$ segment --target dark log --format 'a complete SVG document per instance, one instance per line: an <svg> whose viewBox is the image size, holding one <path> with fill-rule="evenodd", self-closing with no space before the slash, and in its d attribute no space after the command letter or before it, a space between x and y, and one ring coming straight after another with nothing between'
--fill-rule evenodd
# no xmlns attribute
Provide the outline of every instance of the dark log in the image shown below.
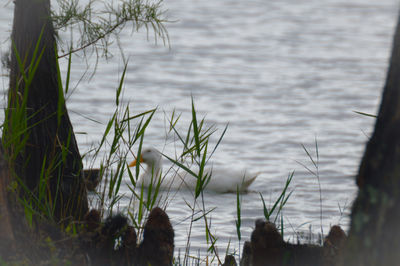
<svg viewBox="0 0 400 266"><path fill-rule="evenodd" d="M36 193L43 166L50 171L45 172L48 183L48 197L54 203L54 215L56 220L63 220L71 217L76 220L81 220L88 209L85 185L81 174L82 168L81 158L64 100L63 92L59 85L55 32L50 17L50 0L15 0L15 5L13 26L11 39L13 44L10 67L10 86L8 95L9 99L6 114L7 126L3 133L3 141L9 162L16 179L21 180L31 192ZM26 92L28 96L26 111L26 132L22 133L26 140L26 144L21 151L17 151L16 144L11 141L14 137L20 133L11 119L13 113L21 103ZM18 64L17 53L24 63L24 72L28 75L35 48L39 44L37 60L41 51L44 51L31 84L27 87Z"/></svg>
<svg viewBox="0 0 400 266"><path fill-rule="evenodd" d="M360 166L357 181L359 191L352 210L351 219L351 225L348 242L343 259L342 265L398 265L400 261L400 166L400 27L399 20L395 33L389 67L383 92L382 99L373 134L368 143Z"/></svg>

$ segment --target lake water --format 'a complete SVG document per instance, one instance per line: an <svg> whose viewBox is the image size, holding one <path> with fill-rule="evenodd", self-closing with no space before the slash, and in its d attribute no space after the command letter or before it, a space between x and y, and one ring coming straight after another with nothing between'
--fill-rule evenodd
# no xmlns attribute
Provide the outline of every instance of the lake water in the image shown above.
<svg viewBox="0 0 400 266"><path fill-rule="evenodd" d="M320 209L322 205L322 225L325 235L332 224L339 224L348 229L348 216L356 191L354 179L365 145L375 120L354 112L376 113L384 81L398 7L398 1L392 0L373 1L359 0L311 0L307 1L291 0L274 1L260 0L245 1L225 0L168 0L163 4L172 23L167 24L170 40L170 48L154 41L143 32L131 35L129 31L122 33L120 43L129 62L123 94L124 103L129 102L131 113L138 113L159 107L146 133L144 145L157 147L172 156L178 144L174 138L166 134L166 118L175 108L182 116L178 129L186 130L191 117L191 96L193 96L199 117L205 116L208 124L214 124L220 135L228 122L228 130L212 159L215 168L222 165L232 168L246 167L250 171L261 172L248 194L242 194L242 241L250 238L255 219L263 217L262 194L268 206L277 198L290 172L296 171L289 190L293 192L283 211L285 231L287 239L296 240L296 233L312 231L314 235L321 232ZM86 68L86 62L78 57L73 58L72 85L76 88L66 101L76 133L79 144L82 154L98 143L115 108L115 90L123 69L123 63L117 47L111 47L114 57L108 60L101 59L94 77L89 79L91 71L79 82ZM230 250L238 249L235 221L236 217L236 194L205 193L205 209L217 208L211 213L211 231L218 237L217 246L222 255L231 239ZM190 211L184 200L192 202L190 192L180 192L171 198L167 210L175 230L175 244L177 249L185 249L189 226ZM6 52L12 21L12 2L1 9L1 52ZM204 231L204 222L201 218L194 225L191 235L191 253L208 248ZM322 200L321 205L318 181L306 168L316 170L301 145L305 146L316 160L315 145L318 141L319 172ZM7 70L1 69L3 90L7 90ZM124 184L120 190L130 196L129 191ZM124 197L120 207L126 206L128 202ZM66 69L66 60L62 60L62 68ZM93 166L100 165L98 159ZM101 122L97 123L82 116Z"/></svg>

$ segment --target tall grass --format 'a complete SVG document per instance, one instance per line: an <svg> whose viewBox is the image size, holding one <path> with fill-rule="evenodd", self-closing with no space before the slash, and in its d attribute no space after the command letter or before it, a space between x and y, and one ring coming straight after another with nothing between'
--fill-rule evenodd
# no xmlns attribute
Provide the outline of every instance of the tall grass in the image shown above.
<svg viewBox="0 0 400 266"><path fill-rule="evenodd" d="M140 158L145 137L145 133L157 109L153 109L136 115L131 115L129 104L121 100L126 69L126 64L116 91L115 110L106 124L104 132L97 146L85 156L90 157L92 161L97 161L101 156L100 170L102 181L100 186L94 196L94 205L106 216L115 212L126 212L132 223L138 231L138 235L142 236L146 216L154 206L167 206L171 191L160 194L161 183L167 174L173 173L179 170L169 170L162 172L157 176L153 175L154 180L147 188L142 184L138 187L138 181L141 170L140 164L134 170L127 167L127 157L133 155ZM209 247L209 252L215 255L214 259L221 263L215 246L217 239L212 232L209 216L213 209L208 210L205 205L203 192L210 179L211 174L205 171L206 165L222 140L227 128L226 127L212 149L210 148L209 139L216 130L213 126L207 127L204 118L199 120L193 98L192 105L191 120L184 134L178 131L177 127L180 117L173 112L169 120L169 130L175 134L183 147L180 154L173 158L165 154L161 155L182 171L186 172L190 177L196 179L196 185L194 189L192 202L187 202L187 206L191 211L186 248L182 264L188 264L193 257L190 253L190 242L193 223L203 219L205 227L205 237ZM127 196L129 197L129 203L127 207L120 209L120 201ZM119 191L124 184L130 191L129 195L124 195Z"/></svg>
<svg viewBox="0 0 400 266"><path fill-rule="evenodd" d="M149 187L137 186L141 170L139 165L134 169L128 168L127 159L133 155L140 158L145 139L145 133L158 109L156 108L137 114L132 113L129 103L122 100L124 83L127 72L127 63L125 65L115 92L115 109L105 126L102 136L97 145L82 157L90 159L89 165L93 167L94 163L100 161L100 174L101 182L95 193L91 195L93 200L92 207L98 208L104 217L116 212L123 212L129 217L132 224L137 229L139 238L142 236L146 216L154 206L167 206L172 191L160 192L161 184L165 176L180 170L186 172L188 176L196 179L196 185L192 193L193 197L191 201L185 201L191 214L188 218L188 232L186 245L182 261L180 255L176 260L177 264L188 265L192 263L203 264L222 263L218 248L218 238L213 232L211 220L211 215L215 208L206 206L204 191L210 180L212 173L205 171L206 167L222 140L227 130L227 124L212 146L210 139L218 132L215 126L208 126L204 118L199 118L193 97L191 101L191 118L186 130L178 130L181 116L173 111L168 120L168 128L177 138L181 150L173 157L161 154L179 170L171 169L154 176L155 182L151 182ZM12 164L25 147L29 127L27 122L31 117L27 116L26 108L29 86L34 76L43 53L36 46L31 63L18 57L19 66L26 87L23 95L17 95L13 112L6 112L6 120L3 125L3 133L12 132L12 134L2 134L10 138L2 138L2 145L7 149L11 149L8 160ZM27 196L19 199L25 211L25 216L31 226L35 217L43 217L53 221L56 198L60 195L49 193L49 179L53 170L60 164L64 162L69 144L69 140L58 157L47 157L43 159L37 191L32 191L16 176L13 186L15 190L23 190ZM281 194L269 210L266 206L262 194L260 194L264 209L265 218L270 221L274 212L276 215L274 221L281 217L281 230L283 235L283 219L281 213L292 192L287 192L294 173L290 173ZM208 247L206 258L201 258L199 254L195 255L191 253L191 239L194 223L201 221L204 223L204 236ZM58 101L58 110L54 115L58 117L59 124L63 115L64 95L69 92L72 62L69 56L65 83L61 82L61 74L58 68L58 88L61 95ZM239 246L242 239L241 230L242 223L241 202L241 195L237 191L236 198L236 206L237 218L235 223ZM71 232L77 232L76 224L64 227ZM121 208L121 200L128 198L128 203L126 207ZM125 186L129 189L129 195L123 194L120 189ZM27 72L23 71L28 68Z"/></svg>
<svg viewBox="0 0 400 266"><path fill-rule="evenodd" d="M323 220L322 199L322 191L320 179L319 164L319 155L318 142L316 137L315 139L315 155L316 157L314 158L306 147L302 144L301 145L306 154L310 160L315 170L312 169L301 163L299 163L312 174L317 179L319 195L320 205L320 227L322 238L322 240L324 235L323 228Z"/></svg>
<svg viewBox="0 0 400 266"><path fill-rule="evenodd" d="M241 240L241 200L239 191L239 187L237 187L236 198L236 210L237 218L235 221L237 236L239 243L239 248L241 245L240 246ZM240 248L239 250L239 259L240 257Z"/></svg>
<svg viewBox="0 0 400 266"><path fill-rule="evenodd" d="M215 132L214 126L206 127L204 118L198 121L198 116L195 107L194 101L192 96L191 108L191 121L186 132L186 138L176 129L176 126L180 116L174 119L175 115L173 111L169 124L171 132L173 130L183 147L182 153L175 159L165 155L166 158L180 169L184 171L191 177L196 179L196 185L193 192L193 203L186 202L191 211L191 215L189 223L188 235L187 240L183 263L185 265L189 264L190 254L190 242L193 224L195 222L203 218L205 229L205 235L206 241L209 247L208 252L216 257L212 256L211 261L215 259L220 263L222 263L216 248L217 237L211 232L211 224L208 215L211 211L207 210L204 199L204 190L209 182L212 174L205 171L205 167L219 145L227 129L227 125L219 137L211 152L209 152L209 139ZM193 162L193 166L189 167L182 162L187 160ZM198 217L195 217L197 207L202 214ZM198 203L200 199L200 205Z"/></svg>
<svg viewBox="0 0 400 266"><path fill-rule="evenodd" d="M283 188L280 194L273 204L271 208L267 207L264 199L261 193L260 192L260 196L263 206L263 211L266 221L273 222L275 225L279 219L280 226L282 238L284 236L283 215L282 213L283 209L291 195L292 195L293 191L288 192L289 185L290 185L294 176L294 171L288 175L288 176L285 183ZM272 217L274 214L276 218L272 219Z"/></svg>
<svg viewBox="0 0 400 266"><path fill-rule="evenodd" d="M31 61L28 61L28 55L22 59L14 43L12 45L16 58L21 77L16 82L18 88L23 84L23 89L12 88L9 93L8 102L8 108L5 109L5 119L2 125L2 137L1 141L5 157L12 175L11 180L11 188L15 193L17 200L23 206L28 224L33 225L33 221L34 217L44 217L53 221L53 219L57 197L59 196L57 192L53 195L49 188L49 180L54 169L61 163L60 159L66 159L63 155L50 158L44 157L36 190L32 191L26 184L22 177L15 171L17 159L23 155L28 144L27 141L29 137L30 130L42 123L48 118L45 118L41 121L32 124L28 121L32 119L42 110L33 111L28 112L28 97L30 88L41 60L44 53L44 48L39 49L43 33L43 29L33 50ZM24 164L18 168L25 168ZM64 146L64 151L69 148ZM59 114L53 114L49 116L55 115L59 116ZM62 111L58 108L59 113Z"/></svg>

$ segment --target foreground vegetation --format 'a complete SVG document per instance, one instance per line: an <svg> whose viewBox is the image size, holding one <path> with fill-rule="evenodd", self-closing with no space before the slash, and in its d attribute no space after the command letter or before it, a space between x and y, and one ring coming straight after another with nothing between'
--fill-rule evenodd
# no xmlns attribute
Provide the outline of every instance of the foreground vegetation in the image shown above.
<svg viewBox="0 0 400 266"><path fill-rule="evenodd" d="M12 245L3 248L14 252L5 255L7 260L30 263L42 262L63 263L67 261L80 261L89 252L91 261L102 255L92 250L100 245L105 254L131 251L131 255L123 259L126 264L135 256L136 245L149 230L149 212L156 210L155 217L160 217L168 225L170 220L156 206L164 206L169 197L161 197L159 192L161 181L147 188L137 186L140 170L138 166L133 172L127 167L126 158L137 145L136 155L140 158L145 132L156 110L150 110L140 114L132 115L128 104L124 105L120 98L126 73L126 65L116 91L116 109L106 126L105 131L99 145L85 155L94 161L102 155L100 169L86 172L93 174L101 180L91 211L87 199L88 181L83 179L85 173L66 107L64 94L69 90L72 54L101 41L105 52L108 45L106 36L115 32L127 22L134 22L138 30L142 24L151 23L155 33L165 39L166 33L157 11L158 5L146 5L140 1L124 3L119 11L108 5L107 11L117 19L101 23L89 22L92 10L89 5L80 13L75 2L59 2L64 14L53 15L55 27L60 29L64 25L84 24L83 37L78 48L69 47L67 54L59 56L52 48L55 44L53 24L45 19L48 11L45 2L33 4L22 0L16 2L15 19L13 28L10 67L10 86L8 104L2 129L2 201L7 208L1 212L7 218L3 224L4 235ZM226 129L222 133L214 147L210 148L209 139L215 132L214 127L207 127L203 118L199 120L192 100L192 120L184 134L175 129L180 116L173 112L169 120L169 130L179 138L182 151L176 158L167 157L176 167L185 171L197 180L192 202L187 203L192 212L186 250L178 263L187 264L194 258L190 251L190 236L194 220L203 219L206 230L205 234L209 249L208 261L222 263L216 247L217 238L211 232L210 211L205 208L203 191L210 177L204 170L207 163L219 145ZM132 193L126 213L116 215L121 198L120 189L124 179L130 180L128 186ZM264 204L265 214L268 219L276 209L280 211L289 197L285 195L291 176L286 187L271 211ZM57 58L69 56L66 80L62 80ZM237 198L237 233L240 242L241 213L239 192ZM31 27L27 40L20 30L27 25ZM39 17L26 16L28 10ZM110 255L104 260L117 259L114 255ZM131 261L145 263L145 258ZM145 237L138 249L145 246ZM168 226L169 236L174 230ZM173 254L169 246L168 255ZM37 40L32 47L31 40ZM22 230L15 232L16 227ZM25 218L15 223L21 217ZM165 175L173 170L169 169Z"/></svg>
<svg viewBox="0 0 400 266"><path fill-rule="evenodd" d="M169 130L179 138L181 150L175 158L165 157L177 167L196 179L192 202L186 202L191 211L186 249L183 255L174 260L174 231L167 215L161 207L169 198L160 195L161 180L146 188L137 185L141 167L129 170L126 159L133 149L140 160L146 129L157 109L134 115L127 104L123 104L120 98L126 73L126 65L116 90L116 110L107 124L101 142L87 156L95 158L103 155L99 171L88 171L102 180L96 194L95 208L89 205L87 194L88 182L84 178L85 172L65 103L64 94L68 91L71 66L71 54L101 41L107 48L107 37L128 22L133 22L137 29L142 25L153 25L156 35L166 36L157 7L140 1L125 1L120 10L108 5L108 16L115 19L108 22L100 19L100 24L86 22L91 16L91 6L78 13L74 2L60 1L67 9L66 16L53 16L63 23L55 25L72 25L76 22L93 35L76 48L70 47L65 55L69 58L66 80L62 81L58 63L58 51L48 1L16 0L10 63L10 86L2 131L0 165L0 252L2 264L42 264L123 265L220 264L231 265L236 260L227 254L220 254L217 248L217 237L211 231L210 210L205 207L203 191L211 177L203 170L220 143L227 128L225 128L213 147L209 138L215 133L214 127L207 127L204 119L199 119L192 99L191 121L183 134L177 130L180 115L173 113L169 119ZM256 221L250 241L244 243L240 258L243 265L395 265L399 260L398 223L400 219L399 166L399 92L400 29L398 25L388 76L374 133L368 144L357 179L359 193L352 212L352 223L348 241L342 229L333 226L322 246L293 244L283 241L283 220L281 211L291 194L288 188L293 177L291 172L280 196L269 209L262 198L265 219ZM204 221L208 253L205 259L197 258L190 253L190 241L193 223L198 220ZM116 214L123 180L128 180L132 197L126 213ZM236 193L236 225L238 242L242 241L241 230L242 215L240 195ZM316 169L313 173L319 180L318 161L304 148ZM174 171L166 170L161 177ZM279 231L274 223L280 223Z"/></svg>

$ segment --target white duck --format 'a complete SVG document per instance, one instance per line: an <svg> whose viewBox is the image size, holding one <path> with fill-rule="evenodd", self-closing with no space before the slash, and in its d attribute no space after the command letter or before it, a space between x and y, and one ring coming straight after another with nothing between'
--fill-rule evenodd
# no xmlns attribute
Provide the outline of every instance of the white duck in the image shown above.
<svg viewBox="0 0 400 266"><path fill-rule="evenodd" d="M238 187L240 192L245 192L254 181L258 175L249 173L244 170L238 171L234 171L231 169L226 169L206 168L204 173L211 174L210 180L205 189L221 193L233 192L236 193ZM148 166L140 177L137 184L140 186L148 187L151 183L155 184L161 177L162 163L162 154L154 148L147 148L142 151L139 162L144 163ZM160 187L163 189L179 189L183 188L188 189L194 189L196 186L197 178L186 172L179 172L175 175L166 177L162 177ZM132 167L137 165L137 159L128 165Z"/></svg>

